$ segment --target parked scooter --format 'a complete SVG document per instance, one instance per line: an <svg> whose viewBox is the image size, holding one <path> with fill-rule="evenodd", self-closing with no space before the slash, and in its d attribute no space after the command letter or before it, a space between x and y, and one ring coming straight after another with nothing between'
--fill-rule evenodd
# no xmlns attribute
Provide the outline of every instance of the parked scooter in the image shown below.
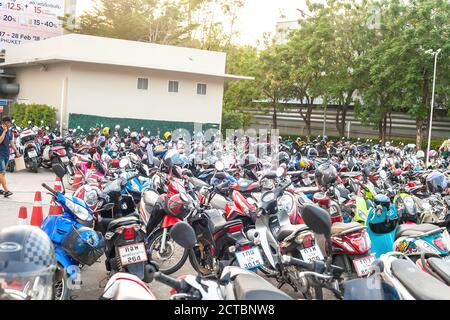
<svg viewBox="0 0 450 320"><path fill-rule="evenodd" d="M77 270L79 265L91 265L97 261L104 252L105 242L103 237L100 233L93 231L94 223L94 215L86 203L78 198L65 196L64 193L55 191L43 182L42 186L47 189L64 211L62 215L48 216L43 222L41 227L49 236L55 246L55 252L58 265L57 278L55 282L55 299L60 300L65 300L70 298L72 284L79 284L79 275ZM65 174L65 170L60 164L54 164L53 170L61 180Z"/></svg>
<svg viewBox="0 0 450 320"><path fill-rule="evenodd" d="M396 289L399 295L402 300L450 300L450 287L448 286L431 275L423 271L411 260L404 254L399 252L390 252L381 255L380 260L376 265L375 269L387 283Z"/></svg>

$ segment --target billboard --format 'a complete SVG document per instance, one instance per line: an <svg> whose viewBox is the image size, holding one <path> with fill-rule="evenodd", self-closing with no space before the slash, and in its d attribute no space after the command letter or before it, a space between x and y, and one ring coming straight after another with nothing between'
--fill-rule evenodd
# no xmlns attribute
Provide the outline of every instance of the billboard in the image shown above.
<svg viewBox="0 0 450 320"><path fill-rule="evenodd" d="M66 0L0 0L0 50L5 49L9 46L19 45L25 42L42 40L51 37L62 35L64 31L61 23L58 19L59 16L64 16L65 12L72 12L73 8L70 11L66 10ZM70 1L71 7L74 3Z"/></svg>

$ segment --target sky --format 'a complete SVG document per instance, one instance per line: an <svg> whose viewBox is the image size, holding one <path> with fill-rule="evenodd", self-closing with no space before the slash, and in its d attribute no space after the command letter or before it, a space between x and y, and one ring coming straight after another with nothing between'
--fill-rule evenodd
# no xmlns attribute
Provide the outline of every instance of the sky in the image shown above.
<svg viewBox="0 0 450 320"><path fill-rule="evenodd" d="M275 26L278 21L295 20L299 18L299 13L296 9L298 8L306 11L306 0L247 0L245 6L238 12L238 20L235 27L240 33L239 37L234 40L241 44L257 45L257 40L262 40L264 32L275 32ZM77 0L77 12L79 14L93 7L93 0ZM281 15L285 15L285 18L281 19Z"/></svg>

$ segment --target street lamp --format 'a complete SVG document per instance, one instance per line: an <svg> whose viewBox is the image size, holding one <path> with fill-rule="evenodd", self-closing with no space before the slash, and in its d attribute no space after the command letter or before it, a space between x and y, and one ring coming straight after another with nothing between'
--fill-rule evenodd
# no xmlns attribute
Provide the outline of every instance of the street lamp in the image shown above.
<svg viewBox="0 0 450 320"><path fill-rule="evenodd" d="M436 73L437 63L437 58L439 54L441 51L441 49L434 51L430 49L426 51L425 52L425 53L433 55L435 59L434 62L434 72L433 81L432 94L431 109L429 125L428 140L426 158L426 168L428 168L429 164L429 156L431 140L432 123L433 119L434 104L435 88Z"/></svg>

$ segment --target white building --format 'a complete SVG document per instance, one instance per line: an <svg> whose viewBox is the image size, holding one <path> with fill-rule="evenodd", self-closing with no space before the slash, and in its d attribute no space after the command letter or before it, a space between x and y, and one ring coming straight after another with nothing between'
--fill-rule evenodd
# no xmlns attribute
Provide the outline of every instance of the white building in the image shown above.
<svg viewBox="0 0 450 320"><path fill-rule="evenodd" d="M298 29L299 28L299 24L298 20L291 20L289 21L281 21L276 23L276 27L275 42L278 44L285 44L287 41L288 37L290 33L291 32Z"/></svg>
<svg viewBox="0 0 450 320"><path fill-rule="evenodd" d="M182 128L192 130L195 123L202 123L204 129L211 127L219 127L221 122L224 80L252 80L253 78L225 74L226 53L217 52L82 35L72 34L31 43L7 49L5 61L0 67L16 74L16 81L20 86L20 91L16 98L17 102L48 104L58 109L58 119L72 129L79 125L86 129L99 124L112 127L117 123L134 128L144 127L152 132Z"/></svg>

